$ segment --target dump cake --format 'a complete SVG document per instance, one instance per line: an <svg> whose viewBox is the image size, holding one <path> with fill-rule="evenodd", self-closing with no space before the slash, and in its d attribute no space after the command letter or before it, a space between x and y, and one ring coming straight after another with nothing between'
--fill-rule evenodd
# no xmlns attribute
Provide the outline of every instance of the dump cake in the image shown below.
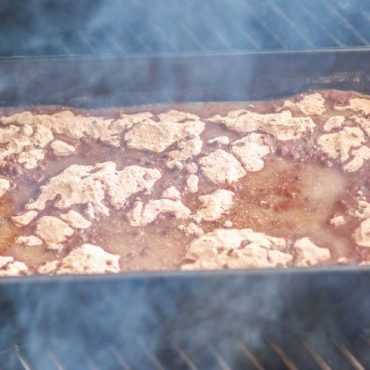
<svg viewBox="0 0 370 370"><path fill-rule="evenodd" d="M122 109L82 110L60 107L37 106L24 109L3 108L0 117L0 276L37 274L100 273L139 270L190 270L303 266L370 263L370 191L369 186L370 142L370 98L356 93L330 90L303 94L281 100L252 103L200 103L135 107Z"/></svg>

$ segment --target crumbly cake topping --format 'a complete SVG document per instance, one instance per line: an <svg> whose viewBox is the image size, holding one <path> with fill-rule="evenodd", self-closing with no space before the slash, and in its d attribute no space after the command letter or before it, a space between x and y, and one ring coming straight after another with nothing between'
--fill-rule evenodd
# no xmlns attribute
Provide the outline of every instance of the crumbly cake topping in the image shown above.
<svg viewBox="0 0 370 370"><path fill-rule="evenodd" d="M197 193L199 189L199 178L198 176L194 174L190 174L187 179L186 181L187 185L187 190L192 193Z"/></svg>
<svg viewBox="0 0 370 370"><path fill-rule="evenodd" d="M188 247L185 257L186 262L181 268L185 270L191 270L233 268L273 267L283 262L283 267L293 257L289 254L284 252L287 245L285 239L271 237L261 233L257 233L249 229L217 229L194 240ZM271 251L279 252L272 256Z"/></svg>
<svg viewBox="0 0 370 370"><path fill-rule="evenodd" d="M63 141L59 140L54 140L50 145L51 149L52 149L55 156L68 156L74 153L75 152L75 148L67 143Z"/></svg>
<svg viewBox="0 0 370 370"><path fill-rule="evenodd" d="M159 121L155 121L149 118L140 122L125 134L125 140L128 147L140 150L146 150L156 152L162 152L172 145L182 141L182 147L180 146L177 152L177 156L184 156L184 160L188 158L187 150L191 153L197 145L193 143L186 145L189 141L196 139L204 129L204 123L200 121L198 116L192 115L187 115L184 112L170 111L169 112L158 116Z"/></svg>
<svg viewBox="0 0 370 370"><path fill-rule="evenodd" d="M315 265L330 258L330 251L325 248L321 248L317 246L308 238L302 238L298 240L292 245L286 240L281 238L272 237L262 233L255 232L250 229L217 229L196 239L192 242L187 250L185 258L187 262L181 268L185 270L193 270L233 268L255 268L278 267L286 267L290 265L294 262L296 266L302 266L306 267Z"/></svg>
<svg viewBox="0 0 370 370"><path fill-rule="evenodd" d="M366 98L358 98L357 97L349 99L348 105L344 106L335 106L335 109L340 110L348 110L358 112L360 112L366 115L370 114L370 99Z"/></svg>
<svg viewBox="0 0 370 370"><path fill-rule="evenodd" d="M110 216L110 206L115 209L125 208L128 198L140 192L145 191L149 192L157 180L162 176L158 169L150 169L137 166L129 166L120 171L116 170L116 164L111 161L90 166L72 165L40 188L40 193L36 200L29 202L26 206L27 212L13 219L18 224L28 225L40 214L47 212L51 204L60 217L52 216L43 216L37 220L34 232L52 249L57 249L74 234L74 229L87 229L92 226L92 221L99 215ZM83 207L83 214L71 209L72 206ZM60 211L70 209L66 214Z"/></svg>
<svg viewBox="0 0 370 370"><path fill-rule="evenodd" d="M201 205L198 211L194 214L193 219L198 223L205 221L214 221L220 218L224 214L231 209L233 205L233 201L234 193L228 190L222 189L218 189L213 193L205 195L200 196L199 199Z"/></svg>
<svg viewBox="0 0 370 370"><path fill-rule="evenodd" d="M344 123L346 118L343 116L339 115L335 115L327 119L323 127L325 131L332 131L336 129L338 129L342 127Z"/></svg>
<svg viewBox="0 0 370 370"><path fill-rule="evenodd" d="M27 265L22 262L18 261L17 261L11 256L0 256L0 276L2 277L17 276L21 276L28 275L29 271Z"/></svg>
<svg viewBox="0 0 370 370"><path fill-rule="evenodd" d="M67 168L60 174L52 178L47 184L42 186L40 194L36 200L29 202L26 206L26 210L44 210L48 201L53 202L54 206L59 209L66 209L74 205L82 205L86 206L86 212L90 217L94 218L96 214L102 214L109 215L109 209L104 203L105 198L116 210L124 207L128 198L137 193L143 191L150 191L156 181L162 176L158 169L152 169L136 166L128 166L121 171L117 170L115 162L104 162L92 166L72 165Z"/></svg>
<svg viewBox="0 0 370 370"><path fill-rule="evenodd" d="M162 199L157 199L155 200L151 200L146 204L139 200L134 205L133 209L127 215L130 225L135 226L143 226L147 225L151 223L161 214L165 213L169 213L174 214L176 218L180 219L184 219L188 218L191 212L180 200Z"/></svg>
<svg viewBox="0 0 370 370"><path fill-rule="evenodd" d="M270 146L266 144L266 135L252 133L232 143L232 151L234 155L238 158L244 167L248 171L260 171L264 167L264 163L263 159L266 155L270 153Z"/></svg>
<svg viewBox="0 0 370 370"><path fill-rule="evenodd" d="M69 110L29 109L0 115L0 200L5 204L13 202L1 215L14 235L0 260L0 276L33 274L100 273L146 268L156 257L172 268L193 269L255 268L299 266L306 267L331 263L357 263L370 260L370 193L366 185L370 154L370 99L351 93L324 91L297 96L278 102L224 105L212 103L208 106L166 110L157 106L145 111L116 110L112 113L91 114ZM294 169L294 163L311 163L314 178L300 179ZM339 178L346 190L332 190L325 180ZM291 170L274 172L274 158L281 159ZM331 168L336 177L325 177L321 168ZM176 262L171 262L171 248L178 249ZM263 177L264 170L279 178ZM30 185L27 195L17 198ZM356 173L356 177L346 177L348 173Z"/></svg>
<svg viewBox="0 0 370 370"><path fill-rule="evenodd" d="M201 158L199 161L200 166L203 173L208 179L217 184L231 183L236 181L240 179L246 175L246 172L243 168L241 164L233 155L229 153L224 150L219 149L210 153L206 156Z"/></svg>
<svg viewBox="0 0 370 370"><path fill-rule="evenodd" d="M296 241L293 246L293 250L295 251L296 257L296 265L305 267L314 266L321 262L328 260L330 257L330 253L329 249L320 247L315 245L309 238L305 237Z"/></svg>
<svg viewBox="0 0 370 370"><path fill-rule="evenodd" d="M304 96L296 102L289 100L285 101L281 109L289 109L296 110L306 115L322 115L326 110L325 104L325 100L321 94L317 93L312 93L314 94L309 94Z"/></svg>
<svg viewBox="0 0 370 370"><path fill-rule="evenodd" d="M0 198L10 189L11 185L10 181L4 178L0 178Z"/></svg>
<svg viewBox="0 0 370 370"><path fill-rule="evenodd" d="M29 125L21 126L12 124L4 127L0 127L0 144L2 145L2 149L0 153L0 167L5 167L13 165L14 161L28 170L36 168L40 161L44 160L46 147L53 139L52 131L48 128L41 126L33 127Z"/></svg>
<svg viewBox="0 0 370 370"><path fill-rule="evenodd" d="M256 131L261 131L270 134L280 140L284 141L289 140L298 139L305 133L312 132L316 125L310 117L294 117L290 111L285 111L277 113L269 113L265 114L244 110L236 110L231 112L226 116L217 115L210 118L209 121L224 124L228 129L243 133L250 133Z"/></svg>
<svg viewBox="0 0 370 370"><path fill-rule="evenodd" d="M101 247L90 244L84 244L72 251L60 261L58 260L50 261L39 267L38 272L42 274L92 274L113 273L120 272L119 263L120 257L116 255L107 252Z"/></svg>
<svg viewBox="0 0 370 370"><path fill-rule="evenodd" d="M34 235L30 235L26 236L21 236L16 239L15 243L21 245L27 246L29 247L40 246L44 243L43 242L41 239Z"/></svg>
<svg viewBox="0 0 370 370"><path fill-rule="evenodd" d="M34 211L28 211L20 215L12 217L13 222L18 226L26 226L31 223L34 218L38 215L38 212Z"/></svg>

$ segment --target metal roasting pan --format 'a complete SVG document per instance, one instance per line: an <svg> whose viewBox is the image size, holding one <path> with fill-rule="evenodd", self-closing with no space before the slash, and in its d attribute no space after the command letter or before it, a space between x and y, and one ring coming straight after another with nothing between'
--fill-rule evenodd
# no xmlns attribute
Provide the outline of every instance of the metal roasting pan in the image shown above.
<svg viewBox="0 0 370 370"><path fill-rule="evenodd" d="M368 267L351 266L304 269L248 270L205 272L160 272L126 273L102 276L41 276L0 279L0 369L162 369L283 369L287 362L277 348L283 348L284 352L299 369L317 369L320 361L307 349L316 348L330 369L354 368L332 356L336 341L357 351L356 356L370 368L370 272ZM46 104L90 108L178 102L254 100L277 98L313 89L331 88L370 93L370 49L264 52L221 54L149 55L132 57L69 57L0 59L0 107ZM118 365L114 365L105 353L112 348ZM52 367L49 362L57 357L62 365ZM247 354L259 356L259 365ZM86 361L87 352L94 360ZM60 353L54 357L52 350Z"/></svg>

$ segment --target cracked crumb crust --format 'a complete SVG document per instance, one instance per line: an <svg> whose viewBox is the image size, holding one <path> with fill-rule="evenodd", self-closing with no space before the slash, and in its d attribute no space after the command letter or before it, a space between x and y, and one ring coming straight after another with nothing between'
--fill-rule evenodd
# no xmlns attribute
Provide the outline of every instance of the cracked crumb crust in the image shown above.
<svg viewBox="0 0 370 370"><path fill-rule="evenodd" d="M56 107L31 107L27 109L1 109L0 121L0 276L43 274L66 274L113 273L121 271L146 270L256 268L370 263L370 195L369 191L370 129L370 98L356 93L329 90L307 93L276 101L250 103L201 103L139 107L124 109L84 110Z"/></svg>

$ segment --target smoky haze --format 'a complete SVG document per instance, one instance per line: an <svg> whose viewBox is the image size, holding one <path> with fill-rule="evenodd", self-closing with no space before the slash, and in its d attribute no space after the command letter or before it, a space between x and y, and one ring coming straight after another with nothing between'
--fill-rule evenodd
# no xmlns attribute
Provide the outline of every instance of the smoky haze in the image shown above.
<svg viewBox="0 0 370 370"><path fill-rule="evenodd" d="M332 359L336 339L343 345L369 334L370 321L368 313L368 300L366 293L370 277L364 270L356 272L347 269L336 275L327 271L273 272L251 272L247 274L232 272L199 275L191 274L164 276L139 276L122 279L113 277L87 278L38 279L0 285L2 314L1 319L1 342L4 349L0 354L2 368L16 369L18 361L14 355L13 344L19 345L22 357L27 360L31 369L53 369L53 360L57 359L62 369L122 369L122 363L129 364L132 369L156 369L154 362L160 361L164 369L187 369L178 352L179 348L190 357L198 369L220 369L215 354L221 356L231 369L245 369L254 368L249 360L243 354L243 348L253 352L266 369L281 369L285 368L272 349L273 344L279 345L301 370L316 368L312 358L308 357L303 348L304 343L309 343L325 358ZM340 363L331 362L333 370L343 368ZM363 353L356 352L362 356L368 352L366 347Z"/></svg>
<svg viewBox="0 0 370 370"><path fill-rule="evenodd" d="M4 0L1 4L1 22L0 55L57 55L128 54L170 52L218 51L270 49L298 49L324 47L365 46L370 42L370 28L369 21L370 11L369 0L339 0L331 1L309 0L298 1L276 0L229 0L211 1L180 0L126 1L115 0L107 1L60 1L40 0L36 1Z"/></svg>
<svg viewBox="0 0 370 370"><path fill-rule="evenodd" d="M77 55L88 56L78 62L55 59L51 61L3 61L0 66L0 105L61 104L90 107L178 101L259 99L290 94L320 85L324 79L342 88L353 86L364 89L363 84L354 85L344 60L357 64L353 57L330 54L324 58L304 56L274 60L268 59L228 57L227 53L240 50L297 49L324 47L364 46L370 41L369 3L361 1L244 1L238 0L208 1L33 1L27 2L10 0L2 2L0 52L2 56ZM323 333L357 335L369 327L367 291L368 279L365 274L348 272L339 274L275 272L184 275L121 277L33 279L9 283L5 280L0 282L1 323L0 340L0 367L12 369L19 365L13 349L16 343L33 369L53 369L53 354L66 369L94 368L86 357L91 358L97 369L123 369L122 358L134 369L152 369L151 353L174 366L162 365L167 369L187 368L174 348L181 348L193 358L197 368L210 370L219 368L212 350L220 353L232 369L245 369L249 362L239 352L241 343L262 357L267 369L280 369L282 365L276 357L268 359L272 342L280 343L294 354L306 339L325 352L326 348L320 340ZM125 63L111 59L102 64L89 57L103 54L145 56ZM175 55L194 52L200 53L216 51L225 56L218 60L185 58L186 63ZM172 53L171 59L144 59L159 53Z"/></svg>

